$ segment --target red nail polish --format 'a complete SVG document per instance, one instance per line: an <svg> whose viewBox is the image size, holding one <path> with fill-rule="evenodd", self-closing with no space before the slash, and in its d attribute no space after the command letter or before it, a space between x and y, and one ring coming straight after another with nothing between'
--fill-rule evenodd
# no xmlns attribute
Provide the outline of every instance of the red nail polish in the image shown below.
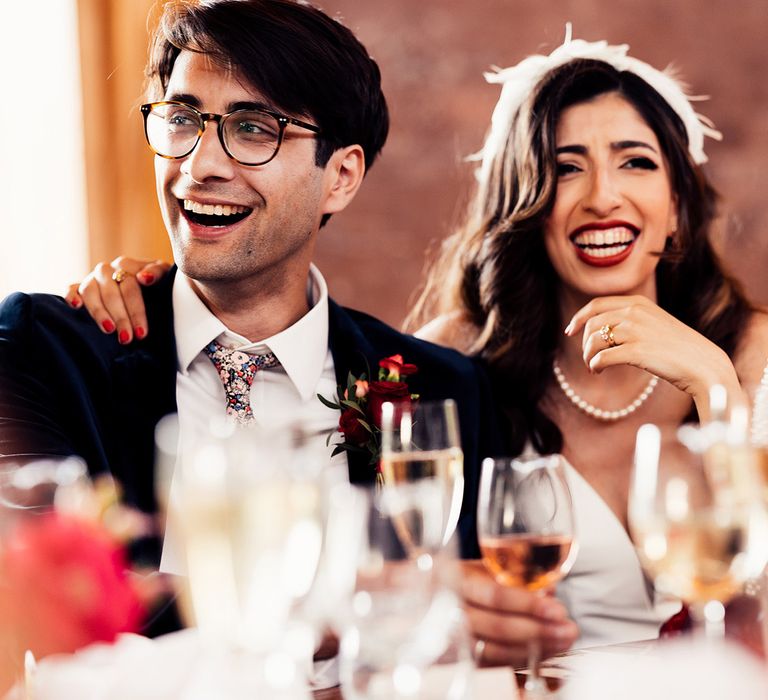
<svg viewBox="0 0 768 700"><path fill-rule="evenodd" d="M146 331L141 327L137 326L134 330L135 337L140 340L144 338L146 335Z"/></svg>
<svg viewBox="0 0 768 700"><path fill-rule="evenodd" d="M101 325L105 332L110 333L112 333L115 329L115 324L110 320L104 320Z"/></svg>
<svg viewBox="0 0 768 700"><path fill-rule="evenodd" d="M82 301L78 298L73 298L70 302L71 307L75 309L79 309L82 305Z"/></svg>
<svg viewBox="0 0 768 700"><path fill-rule="evenodd" d="M154 282L155 278L153 274L149 273L142 273L141 276L141 281L145 284L150 284Z"/></svg>
<svg viewBox="0 0 768 700"><path fill-rule="evenodd" d="M119 333L119 342L122 344L126 344L129 342L130 336L127 330L121 330Z"/></svg>

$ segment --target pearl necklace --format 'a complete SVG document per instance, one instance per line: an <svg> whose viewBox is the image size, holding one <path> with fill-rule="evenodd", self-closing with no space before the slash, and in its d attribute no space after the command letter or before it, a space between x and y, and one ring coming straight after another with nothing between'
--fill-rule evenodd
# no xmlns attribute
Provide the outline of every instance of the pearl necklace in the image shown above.
<svg viewBox="0 0 768 700"><path fill-rule="evenodd" d="M653 375L644 389L627 407L617 410L605 410L595 407L577 394L567 381L556 359L553 362L553 373L561 390L573 405L580 410L595 419L607 422L613 422L625 418L642 406L652 394L658 383L658 377Z"/></svg>

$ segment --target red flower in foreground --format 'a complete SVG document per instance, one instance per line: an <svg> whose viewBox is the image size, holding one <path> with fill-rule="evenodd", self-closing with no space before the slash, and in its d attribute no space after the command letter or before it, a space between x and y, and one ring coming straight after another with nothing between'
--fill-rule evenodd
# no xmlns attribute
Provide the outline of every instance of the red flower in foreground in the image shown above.
<svg viewBox="0 0 768 700"><path fill-rule="evenodd" d="M145 612L144 607L127 577L127 565L122 548L104 531L92 523L73 517L55 513L49 513L38 517L23 520L10 534L0 558L0 626L3 635L12 635L15 654L30 648L38 658L52 653L72 652L95 641L112 641L118 633L138 631Z"/></svg>

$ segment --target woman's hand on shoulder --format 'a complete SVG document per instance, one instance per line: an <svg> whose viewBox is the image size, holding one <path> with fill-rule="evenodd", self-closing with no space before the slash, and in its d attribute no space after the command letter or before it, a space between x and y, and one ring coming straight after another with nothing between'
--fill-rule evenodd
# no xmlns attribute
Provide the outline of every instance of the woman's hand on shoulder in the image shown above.
<svg viewBox="0 0 768 700"><path fill-rule="evenodd" d="M461 592L471 634L475 640L475 653L478 666L527 665L529 644L536 641L541 645L543 657L567 651L578 637L578 630L575 623L569 619L564 605L554 597L540 594L516 587L503 586L495 581L480 561L463 561L462 565Z"/></svg>
<svg viewBox="0 0 768 700"><path fill-rule="evenodd" d="M692 396L702 420L709 414L709 388L715 384L723 384L730 395L740 392L738 379L731 359L721 348L644 296L602 296L592 300L575 314L564 331L569 336L582 335L583 359L592 372L599 372L608 367L625 364L638 367L656 375Z"/></svg>
<svg viewBox="0 0 768 700"><path fill-rule="evenodd" d="M140 286L150 286L167 273L170 264L160 260L149 261L120 256L116 258L110 263L100 262L81 282L70 285L65 299L70 306L77 308L84 306L105 334L117 332L119 343L128 344L135 338L140 340L146 337L149 331L145 309Z"/></svg>

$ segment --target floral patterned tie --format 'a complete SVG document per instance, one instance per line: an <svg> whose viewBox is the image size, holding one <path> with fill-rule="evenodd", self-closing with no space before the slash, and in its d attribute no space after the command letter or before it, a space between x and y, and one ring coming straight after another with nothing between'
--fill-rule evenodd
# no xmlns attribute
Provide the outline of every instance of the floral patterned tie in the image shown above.
<svg viewBox="0 0 768 700"><path fill-rule="evenodd" d="M253 414L250 402L250 389L256 372L261 370L280 366L279 362L273 353L257 354L250 354L237 350L227 348L213 340L204 350L214 365L224 386L227 403L226 413L240 423L247 423L253 420Z"/></svg>

